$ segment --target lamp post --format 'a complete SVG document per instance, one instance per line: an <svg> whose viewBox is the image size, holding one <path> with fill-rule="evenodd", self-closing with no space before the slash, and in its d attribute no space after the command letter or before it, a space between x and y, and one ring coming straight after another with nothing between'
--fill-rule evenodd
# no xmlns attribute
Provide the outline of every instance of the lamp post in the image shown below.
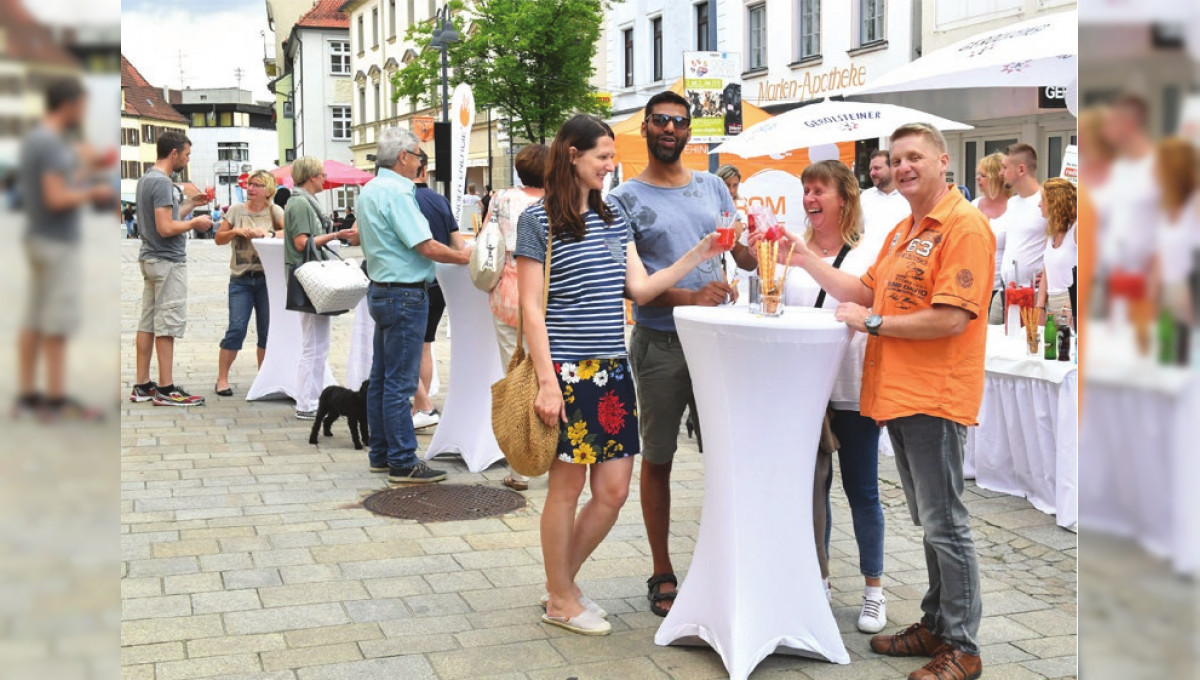
<svg viewBox="0 0 1200 680"><path fill-rule="evenodd" d="M440 50L441 54L442 80L442 122L449 124L448 78L448 45L460 41L460 36L450 20L450 9L447 5L438 10L435 20L435 27L429 45ZM443 184L444 194L449 201L451 189L449 172L442 178L443 172L440 166L437 173ZM443 154L443 159L447 156Z"/></svg>

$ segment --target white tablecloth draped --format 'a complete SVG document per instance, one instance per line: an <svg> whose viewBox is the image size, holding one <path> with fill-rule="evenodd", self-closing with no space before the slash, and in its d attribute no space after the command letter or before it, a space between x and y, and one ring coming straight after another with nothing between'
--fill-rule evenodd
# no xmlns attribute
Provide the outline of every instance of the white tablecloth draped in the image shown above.
<svg viewBox="0 0 1200 680"><path fill-rule="evenodd" d="M1194 432L1200 417L1200 383L1195 372L1184 368L1159 366L1148 357L1137 357L1130 337L1124 337L1123 329L1112 329L1092 321L1087 330L1087 374L1081 435L1080 520L1084 527L1133 538L1152 554L1169 560L1178 573L1200 572L1200 496L1194 487L1200 478L1200 459L1195 455Z"/></svg>
<svg viewBox="0 0 1200 680"><path fill-rule="evenodd" d="M355 389L370 377L373 358L373 337L375 325L368 308L368 300L365 295L354 311L354 320L351 332L350 348L348 353L346 385ZM429 391L431 397L438 393L440 383L436 364L437 344L433 343L430 348L434 359L434 364Z"/></svg>
<svg viewBox="0 0 1200 680"><path fill-rule="evenodd" d="M969 429L964 464L964 475L986 489L1028 498L1037 509L1055 515L1058 526L1071 527L1078 522L1077 428L1078 420L1077 367L1071 362L1049 361L1027 354L1022 343L1014 343L1004 336L1003 326L990 326L985 364L985 386L978 427Z"/></svg>
<svg viewBox="0 0 1200 680"><path fill-rule="evenodd" d="M252 241L263 264L268 290L270 314L270 324L266 350L263 362L246 396L247 400L275 398L294 398L297 380L297 368L301 350L300 313L286 310L286 282L284 258L284 240L280 238L259 238ZM324 386L337 385L336 381L327 363L324 379ZM336 241L328 245L336 250L339 245Z"/></svg>
<svg viewBox="0 0 1200 680"><path fill-rule="evenodd" d="M428 460L442 453L459 453L471 472L480 472L503 458L491 428L491 385L503 376L492 323L492 315L487 294L474 287L470 280L467 265L437 264L437 277L443 292L454 333L451 338L451 375L439 426L423 459Z"/></svg>
<svg viewBox="0 0 1200 680"><path fill-rule="evenodd" d="M706 488L700 528L691 566L672 608L654 638L657 645L706 643L719 653L732 679L744 680L764 657L776 651L820 658L843 664L850 663L824 592L812 535L812 485L820 424L851 332L828 311L789 308L781 318L755 318L742 306L712 308L684 307L675 309L676 323L695 389L698 410L704 426Z"/></svg>

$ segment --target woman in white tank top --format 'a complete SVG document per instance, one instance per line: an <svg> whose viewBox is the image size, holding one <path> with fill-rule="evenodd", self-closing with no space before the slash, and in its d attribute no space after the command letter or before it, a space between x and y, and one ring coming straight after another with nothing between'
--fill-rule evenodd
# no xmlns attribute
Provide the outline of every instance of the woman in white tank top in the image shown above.
<svg viewBox="0 0 1200 680"><path fill-rule="evenodd" d="M1069 293L1078 259L1078 245L1076 225L1077 217L1077 190L1074 184L1064 178L1053 178L1042 184L1042 198L1039 206L1047 220L1046 234L1047 241L1043 257L1043 269L1042 282L1038 292L1037 306L1043 313L1043 323L1046 314L1052 314L1057 318L1069 311L1072 319L1074 312L1071 308Z"/></svg>

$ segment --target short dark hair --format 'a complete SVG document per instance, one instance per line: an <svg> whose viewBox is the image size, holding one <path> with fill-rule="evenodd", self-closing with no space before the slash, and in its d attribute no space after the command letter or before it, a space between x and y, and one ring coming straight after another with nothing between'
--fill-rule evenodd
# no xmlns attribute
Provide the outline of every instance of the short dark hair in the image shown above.
<svg viewBox="0 0 1200 680"><path fill-rule="evenodd" d="M81 98L85 93L84 87L78 79L72 78L61 78L49 84L46 90L46 109L51 112L56 111L65 104L74 102Z"/></svg>
<svg viewBox="0 0 1200 680"><path fill-rule="evenodd" d="M877 149L870 154L868 161L873 160L878 157L882 157L883 158L890 163L890 152L885 149Z"/></svg>
<svg viewBox="0 0 1200 680"><path fill-rule="evenodd" d="M543 144L530 144L517 153L514 159L514 167L523 185L534 188L544 188L544 179L549 156L549 147Z"/></svg>
<svg viewBox="0 0 1200 680"><path fill-rule="evenodd" d="M418 149L417 155L419 160L419 169L423 169L427 167L429 158L427 153L423 149Z"/></svg>
<svg viewBox="0 0 1200 680"><path fill-rule="evenodd" d="M1148 105L1145 98L1137 94L1130 92L1123 92L1113 99L1109 105L1110 109L1121 109L1133 115L1141 127L1145 128L1148 120Z"/></svg>
<svg viewBox="0 0 1200 680"><path fill-rule="evenodd" d="M653 112L655 107L660 104L672 104L682 106L690 117L691 105L684 97L673 91L668 90L652 96L645 106L644 113L644 117L648 117Z"/></svg>
<svg viewBox="0 0 1200 680"><path fill-rule="evenodd" d="M182 153L187 146L192 144L191 140L182 132L177 130L168 130L161 133L158 137L156 144L157 156L157 160L161 160L166 158L170 155L172 151L178 151Z"/></svg>
<svg viewBox="0 0 1200 680"><path fill-rule="evenodd" d="M1026 165L1027 170L1032 174L1036 173L1038 165L1037 154L1036 150L1030 145L1026 143L1016 143L1008 146L1005 152L1006 156L1020 155L1022 157L1021 162Z"/></svg>

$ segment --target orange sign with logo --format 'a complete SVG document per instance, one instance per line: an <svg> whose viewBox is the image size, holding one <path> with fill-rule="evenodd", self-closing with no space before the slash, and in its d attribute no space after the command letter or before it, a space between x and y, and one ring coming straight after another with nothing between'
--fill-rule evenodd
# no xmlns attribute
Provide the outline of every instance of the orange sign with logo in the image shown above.
<svg viewBox="0 0 1200 680"><path fill-rule="evenodd" d="M412 120L412 130L421 142L428 142L432 140L434 136L434 118L430 116L414 116Z"/></svg>

